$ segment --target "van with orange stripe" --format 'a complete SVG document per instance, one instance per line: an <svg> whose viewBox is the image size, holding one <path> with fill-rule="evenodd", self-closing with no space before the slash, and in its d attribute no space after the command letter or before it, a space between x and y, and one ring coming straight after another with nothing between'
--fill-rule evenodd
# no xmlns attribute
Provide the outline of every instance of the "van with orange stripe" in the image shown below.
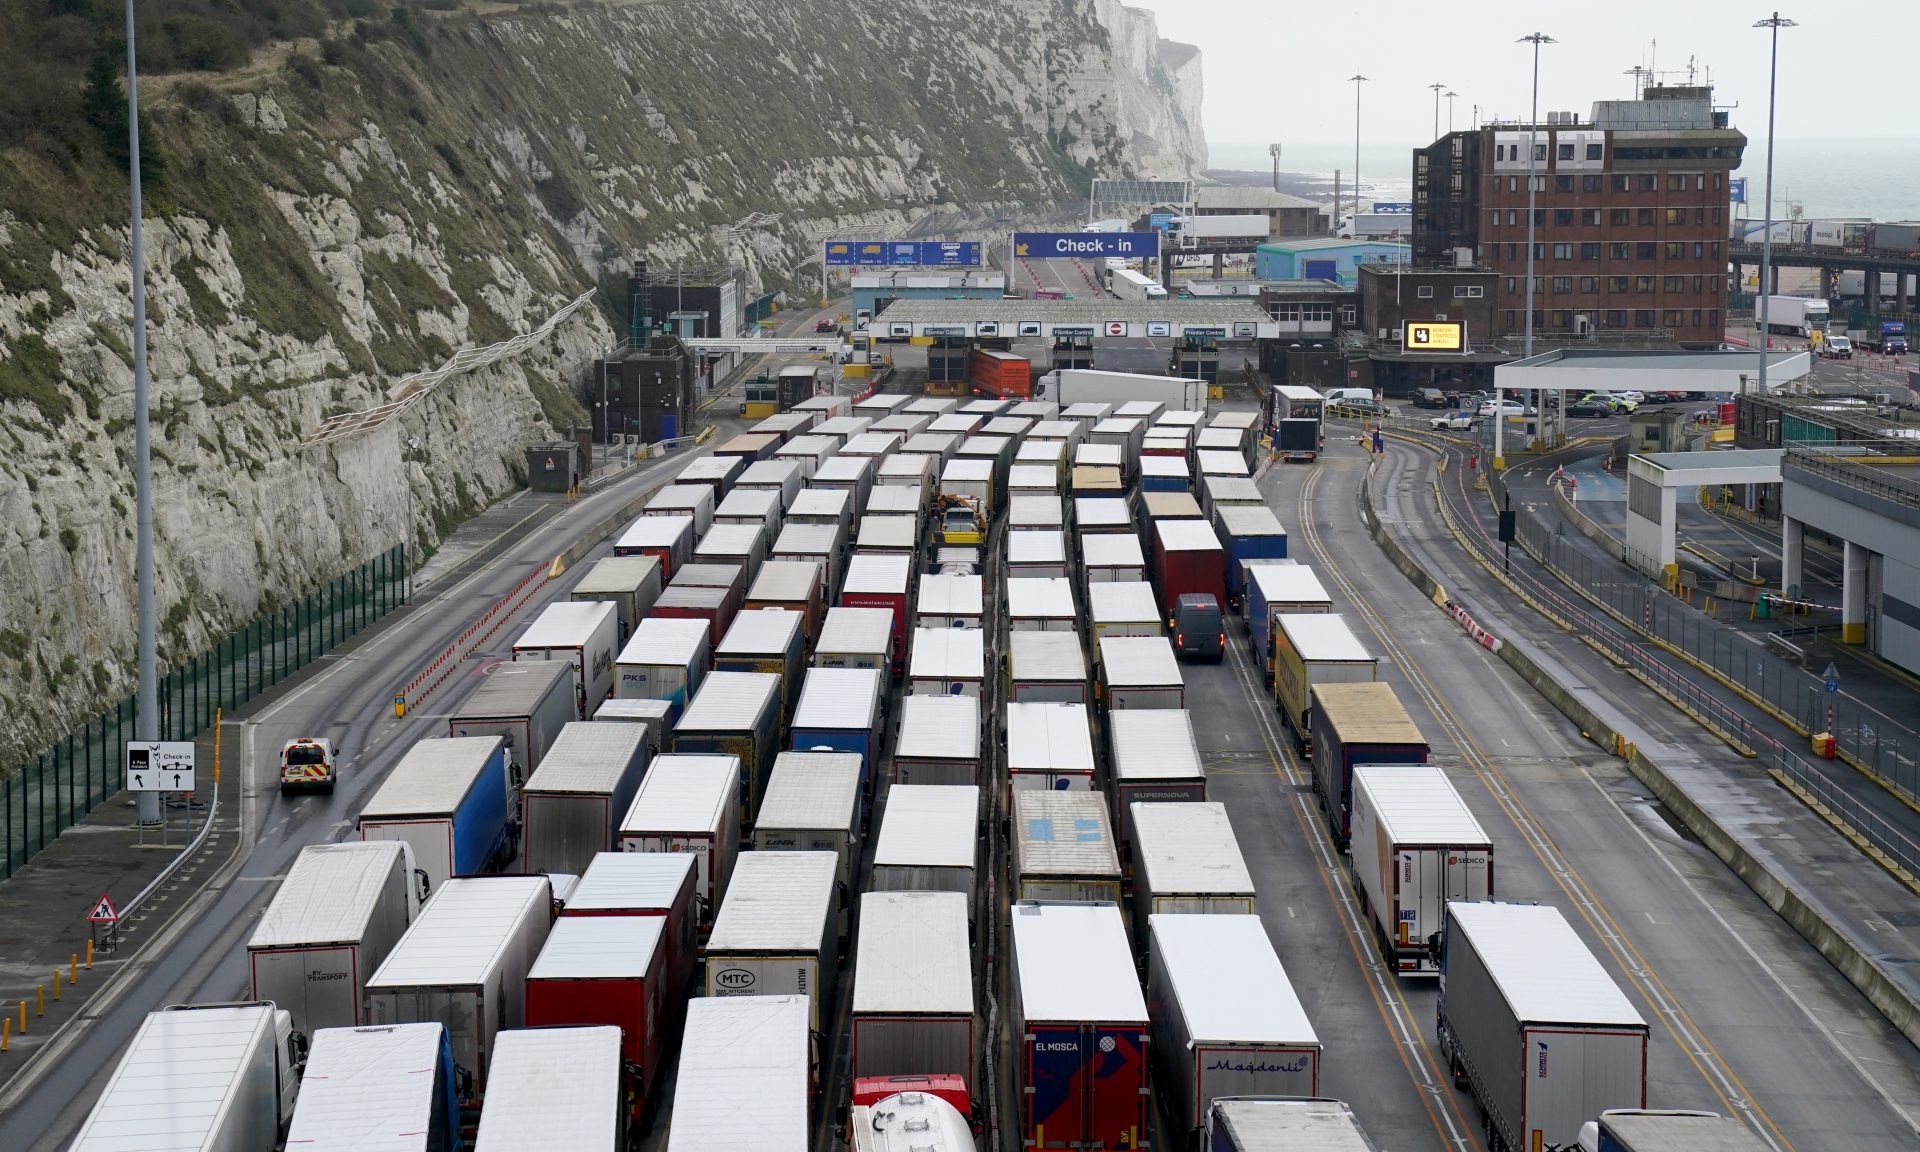
<svg viewBox="0 0 1920 1152"><path fill-rule="evenodd" d="M337 769L334 750L329 740L324 738L298 738L287 743L281 752L280 785L283 791L298 788L316 788L331 792L334 788Z"/></svg>

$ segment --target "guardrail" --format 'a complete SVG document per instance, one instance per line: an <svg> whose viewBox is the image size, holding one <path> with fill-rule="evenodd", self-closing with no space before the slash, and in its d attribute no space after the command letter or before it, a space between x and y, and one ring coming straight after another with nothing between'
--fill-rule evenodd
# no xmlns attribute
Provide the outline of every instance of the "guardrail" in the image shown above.
<svg viewBox="0 0 1920 1152"><path fill-rule="evenodd" d="M395 696L406 708L414 707L438 689L461 663L491 637L531 596L529 589L549 579L549 569L535 569L492 606L431 661Z"/></svg>

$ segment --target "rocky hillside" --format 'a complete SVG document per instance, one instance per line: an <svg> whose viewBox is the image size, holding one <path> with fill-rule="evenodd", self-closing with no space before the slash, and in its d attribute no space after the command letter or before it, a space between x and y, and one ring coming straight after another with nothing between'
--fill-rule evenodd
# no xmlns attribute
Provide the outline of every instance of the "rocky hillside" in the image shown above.
<svg viewBox="0 0 1920 1152"><path fill-rule="evenodd" d="M892 1L672 0L389 9L359 0L237 0L205 11L258 17L240 48L206 49L208 20L169 22L168 56L142 86L149 150L160 160L146 206L162 662L189 654L231 626L354 565L403 538L408 484L418 497L414 539L429 548L462 517L520 483L520 449L585 416L570 395L592 357L612 339L608 292L518 357L453 380L397 422L323 446L302 441L325 417L382 403L401 376L536 326L581 292L616 280L634 256L744 262L756 283L780 288L828 228L907 225L926 214L1083 197L1090 173L1170 172L1204 157L1195 53L1157 41L1150 17L1103 0ZM131 689L133 494L125 179L105 130L100 142L0 132L0 763L11 762ZM110 23L71 25L76 0L22 0L69 24L34 24L115 52ZM83 114L98 127L112 113L107 66L97 63ZM752 213L781 213L774 228L744 236L724 229ZM410 435L423 444L409 468L398 447Z"/></svg>

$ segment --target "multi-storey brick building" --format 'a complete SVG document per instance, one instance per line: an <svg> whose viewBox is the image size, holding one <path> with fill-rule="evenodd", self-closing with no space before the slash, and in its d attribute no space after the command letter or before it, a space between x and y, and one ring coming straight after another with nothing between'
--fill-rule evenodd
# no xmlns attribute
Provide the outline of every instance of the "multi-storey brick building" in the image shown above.
<svg viewBox="0 0 1920 1152"><path fill-rule="evenodd" d="M1447 135L1414 153L1414 250L1416 263L1453 262L1455 250L1465 248L1498 274L1494 322L1499 335L1518 335L1525 327L1528 167L1534 174L1534 328L1536 335L1561 338L1612 333L1673 341L1682 346L1716 347L1723 335L1728 284L1729 180L1747 141L1712 105L1708 87L1648 86L1638 100L1596 101L1586 125L1573 114L1554 113L1534 130L1531 162L1528 124L1499 124Z"/></svg>

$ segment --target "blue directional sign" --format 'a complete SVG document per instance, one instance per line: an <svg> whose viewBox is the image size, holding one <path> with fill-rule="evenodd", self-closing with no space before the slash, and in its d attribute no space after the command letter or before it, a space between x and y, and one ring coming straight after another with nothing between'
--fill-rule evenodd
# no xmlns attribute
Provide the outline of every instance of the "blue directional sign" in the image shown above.
<svg viewBox="0 0 1920 1152"><path fill-rule="evenodd" d="M921 243L920 264L930 267L979 267L982 262L982 247L979 241L956 242L942 241L927 241Z"/></svg>
<svg viewBox="0 0 1920 1152"><path fill-rule="evenodd" d="M855 262L857 266L868 267L885 267L888 262L888 246L886 242L869 241L855 243Z"/></svg>
<svg viewBox="0 0 1920 1152"><path fill-rule="evenodd" d="M1825 691L1830 694L1839 692L1839 680L1834 678L1830 678L1825 681Z"/></svg>
<svg viewBox="0 0 1920 1152"><path fill-rule="evenodd" d="M1410 202L1385 202L1377 201L1372 204L1373 213L1392 214L1412 214L1414 205Z"/></svg>
<svg viewBox="0 0 1920 1152"><path fill-rule="evenodd" d="M824 257L827 267L854 267L854 243L849 241L829 241L824 247Z"/></svg>
<svg viewBox="0 0 1920 1152"><path fill-rule="evenodd" d="M823 248L826 265L833 268L872 267L979 267L982 262L982 244L977 241L842 241L828 241Z"/></svg>
<svg viewBox="0 0 1920 1152"><path fill-rule="evenodd" d="M1747 190L1748 178L1730 178L1728 184L1730 203L1747 203Z"/></svg>
<svg viewBox="0 0 1920 1152"><path fill-rule="evenodd" d="M920 263L921 246L917 241L897 241L887 243L887 262L889 266L900 267L917 267Z"/></svg>
<svg viewBox="0 0 1920 1152"><path fill-rule="evenodd" d="M1013 234L1014 256L1024 259L1110 258L1140 259L1157 258L1159 251L1159 234L1152 232L1141 233L1125 232L1102 233L1084 232L1055 233L1035 232Z"/></svg>
<svg viewBox="0 0 1920 1152"><path fill-rule="evenodd" d="M1164 231L1170 228L1175 215L1169 212L1158 212L1149 214L1149 227L1155 231Z"/></svg>

